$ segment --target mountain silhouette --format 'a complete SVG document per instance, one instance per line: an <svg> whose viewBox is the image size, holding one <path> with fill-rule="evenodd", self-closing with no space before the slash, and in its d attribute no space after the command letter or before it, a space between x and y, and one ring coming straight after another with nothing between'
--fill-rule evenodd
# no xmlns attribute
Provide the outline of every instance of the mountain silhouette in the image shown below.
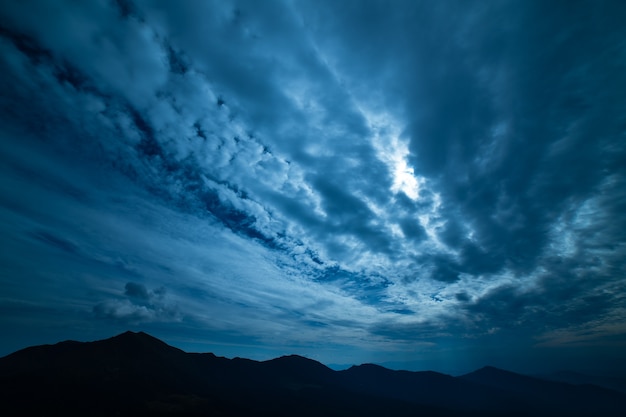
<svg viewBox="0 0 626 417"><path fill-rule="evenodd" d="M69 341L23 349L0 359L0 398L3 414L13 416L58 415L128 416L133 415L200 416L381 416L535 416L562 415L585 416L626 416L626 394L590 385L573 385L529 377L489 367L458 377L432 372L393 371L377 365L365 364L337 372L311 359L292 355L261 362L242 358L227 359L208 353L187 353L145 333L126 332L109 339L92 342Z"/></svg>
<svg viewBox="0 0 626 417"><path fill-rule="evenodd" d="M553 373L534 375L538 378L553 381L564 382L575 385L594 385L626 393L626 378L613 376L590 375L578 372L566 371L551 372Z"/></svg>
<svg viewBox="0 0 626 417"><path fill-rule="evenodd" d="M458 378L485 386L505 390L523 401L518 407L535 412L559 412L567 408L572 413L587 415L603 415L608 414L623 407L624 394L594 385L572 385L523 375L487 366Z"/></svg>

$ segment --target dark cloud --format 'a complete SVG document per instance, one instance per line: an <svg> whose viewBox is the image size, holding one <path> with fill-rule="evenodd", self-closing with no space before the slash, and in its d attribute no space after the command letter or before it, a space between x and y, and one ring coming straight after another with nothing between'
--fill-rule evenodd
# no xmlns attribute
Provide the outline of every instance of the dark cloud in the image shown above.
<svg viewBox="0 0 626 417"><path fill-rule="evenodd" d="M595 43L604 50L606 40L593 20L582 19L583 8L562 13L560 8L537 11L529 7L510 28L510 19L500 20L498 10L489 10L474 21L476 37L464 44L455 44L455 37L448 37L443 46L426 44L426 50L441 50L428 59L435 64L426 71L426 90L420 90L410 105L421 110L424 102L430 103L425 113L413 122L408 132L417 170L437 179L447 217L454 219L446 224L442 235L452 247L466 246L458 226L461 221L476 229L475 238L498 263L484 271L492 272L494 266L515 268L526 272L534 268L547 243L546 232L566 206L586 198L605 178L607 166L616 155L606 151L607 144L615 140L618 132L613 109L604 106L615 99L603 96L611 90L613 63L599 62L588 55L593 52L584 45ZM572 106L572 94L593 108ZM480 255L467 258L468 266L481 261ZM506 91L507 108L497 98ZM517 36L516 31L522 28L527 32L524 38ZM436 31L435 39L446 39L442 32ZM453 123L443 123L442 118L451 119ZM486 26L485 22L502 22L497 24ZM436 65L456 61L454 65ZM488 74L485 80L477 78Z"/></svg>
<svg viewBox="0 0 626 417"><path fill-rule="evenodd" d="M128 282L125 286L125 290L124 294L129 297L145 301L149 301L151 297L148 291L144 285L132 282Z"/></svg>
<svg viewBox="0 0 626 417"><path fill-rule="evenodd" d="M173 304L165 298L166 292L165 287L160 287L154 290L149 290L142 284L134 282L129 282L125 284L124 298L118 298L98 303L93 308L93 312L96 317L103 319L112 320L116 322L125 323L134 325L142 323L159 322L177 322L182 319L180 311L177 305Z"/></svg>
<svg viewBox="0 0 626 417"><path fill-rule="evenodd" d="M432 266L433 269L430 277L438 281L447 282L453 282L459 279L459 275L462 271L461 266L453 257L444 255L438 255L434 256L430 256L420 259L419 261Z"/></svg>

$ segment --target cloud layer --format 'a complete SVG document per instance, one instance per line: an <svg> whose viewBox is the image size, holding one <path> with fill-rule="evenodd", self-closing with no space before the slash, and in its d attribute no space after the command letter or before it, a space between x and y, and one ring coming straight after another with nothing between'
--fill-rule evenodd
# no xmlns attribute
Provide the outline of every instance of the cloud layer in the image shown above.
<svg viewBox="0 0 626 417"><path fill-rule="evenodd" d="M39 1L31 5L5 4L0 11L2 115L0 215L3 219L2 304L41 320L38 308L51 308L80 322L120 326L153 326L176 340L283 350L325 345L324 358L414 359L483 346L581 346L612 349L626 343L623 325L626 211L626 147L624 139L626 91L623 7L612 3L553 5L531 2L472 3L366 2L198 2L104 1L81 4ZM13 328L18 324L8 315L2 326Z"/></svg>

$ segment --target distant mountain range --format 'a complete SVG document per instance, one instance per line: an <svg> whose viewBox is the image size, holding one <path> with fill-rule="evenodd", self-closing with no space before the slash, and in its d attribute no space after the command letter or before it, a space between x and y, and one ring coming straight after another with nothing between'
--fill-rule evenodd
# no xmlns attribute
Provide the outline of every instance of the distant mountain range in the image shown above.
<svg viewBox="0 0 626 417"><path fill-rule="evenodd" d="M0 408L6 416L82 415L97 416L165 415L170 416L514 416L626 416L626 393L589 384L577 385L526 376L490 367L457 377L434 372L393 371L377 365L365 364L336 372L313 360L293 355L262 362L239 358L229 359L206 353L186 353L142 332L127 332L105 340L84 343L69 341L23 349L0 359Z"/></svg>
<svg viewBox="0 0 626 417"><path fill-rule="evenodd" d="M577 372L567 371L552 372L554 373L536 375L537 378L568 383L575 385L579 385L590 384L626 393L626 378L622 378L613 376L589 375Z"/></svg>

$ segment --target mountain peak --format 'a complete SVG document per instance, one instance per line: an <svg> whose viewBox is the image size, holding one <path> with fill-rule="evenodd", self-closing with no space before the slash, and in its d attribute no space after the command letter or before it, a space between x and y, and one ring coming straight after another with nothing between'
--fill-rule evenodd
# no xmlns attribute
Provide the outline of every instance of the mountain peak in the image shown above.
<svg viewBox="0 0 626 417"><path fill-rule="evenodd" d="M364 371L383 372L387 371L389 372L393 372L393 371L380 365L371 363L363 363L365 364L353 365L345 371Z"/></svg>
<svg viewBox="0 0 626 417"><path fill-rule="evenodd" d="M354 365L350 367L353 368L361 368L380 369L389 369L387 368L386 368L381 365L376 364L372 363L362 363L364 364Z"/></svg>
<svg viewBox="0 0 626 417"><path fill-rule="evenodd" d="M270 360L264 362L268 363L281 364L285 364L292 367L296 366L300 366L315 367L321 368L321 367L329 369L321 363L313 359L294 354L286 355Z"/></svg>
<svg viewBox="0 0 626 417"><path fill-rule="evenodd" d="M126 341L143 341L147 343L155 343L166 344L157 338L146 333L142 331L134 332L129 330L124 332L105 340Z"/></svg>
<svg viewBox="0 0 626 417"><path fill-rule="evenodd" d="M310 381L309 378L314 380L324 379L335 372L323 364L312 359L293 354L266 361L264 361L262 366L280 373L284 375L296 376L300 378L306 375L305 379Z"/></svg>
<svg viewBox="0 0 626 417"><path fill-rule="evenodd" d="M113 338L118 338L122 339L131 338L149 338L157 340L156 338L142 331L136 332L130 331L132 330L128 330L124 332L112 337Z"/></svg>
<svg viewBox="0 0 626 417"><path fill-rule="evenodd" d="M127 331L112 337L95 343L103 345L112 345L121 350L129 354L137 354L141 355L152 354L156 354L160 355L165 354L171 354L184 353L181 349L171 346L159 339L149 334L142 331L137 332Z"/></svg>
<svg viewBox="0 0 626 417"><path fill-rule="evenodd" d="M292 354L288 355L284 355L275 359L279 360L296 362L300 362L305 363L303 362L312 363L319 363L319 362L313 359L303 356L295 354Z"/></svg>

